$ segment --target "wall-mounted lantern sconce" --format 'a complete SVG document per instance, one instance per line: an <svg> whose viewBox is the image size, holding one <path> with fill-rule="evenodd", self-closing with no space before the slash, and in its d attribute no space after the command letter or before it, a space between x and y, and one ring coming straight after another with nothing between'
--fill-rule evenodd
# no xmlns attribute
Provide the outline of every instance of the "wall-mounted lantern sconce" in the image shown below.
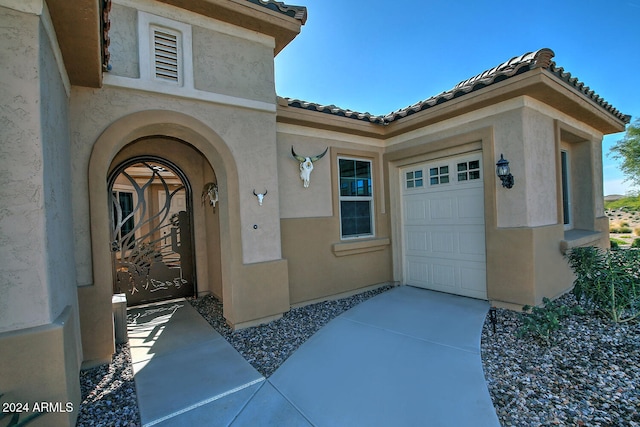
<svg viewBox="0 0 640 427"><path fill-rule="evenodd" d="M508 188L512 188L514 184L514 178L510 172L509 162L503 158L503 154L501 154L500 160L496 163L496 167L497 176L502 180L502 186Z"/></svg>

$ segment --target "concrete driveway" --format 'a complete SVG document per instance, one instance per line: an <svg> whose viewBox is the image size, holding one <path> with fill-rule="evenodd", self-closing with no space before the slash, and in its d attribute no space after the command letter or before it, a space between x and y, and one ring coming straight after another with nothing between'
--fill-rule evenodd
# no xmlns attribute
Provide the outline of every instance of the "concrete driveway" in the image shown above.
<svg viewBox="0 0 640 427"><path fill-rule="evenodd" d="M489 308L488 302L405 286L401 286L372 298L335 318L308 340L268 380L261 376L186 302L174 302L155 307L156 312L139 318L138 323L128 326L139 404L143 425L184 426L457 426L500 426L484 378L480 353L481 328ZM136 315L141 309L130 309L129 314Z"/></svg>

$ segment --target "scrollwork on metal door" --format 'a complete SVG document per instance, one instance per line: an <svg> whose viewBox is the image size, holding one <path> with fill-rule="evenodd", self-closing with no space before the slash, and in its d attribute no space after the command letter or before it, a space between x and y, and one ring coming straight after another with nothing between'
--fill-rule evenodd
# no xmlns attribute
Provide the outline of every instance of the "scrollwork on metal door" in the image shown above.
<svg viewBox="0 0 640 427"><path fill-rule="evenodd" d="M141 160L126 165L115 172L110 181L110 194L112 210L112 234L111 249L113 253L114 273L114 293L126 293L128 304L132 305L172 298L194 295L194 277L190 203L191 195L185 178L161 161Z"/></svg>

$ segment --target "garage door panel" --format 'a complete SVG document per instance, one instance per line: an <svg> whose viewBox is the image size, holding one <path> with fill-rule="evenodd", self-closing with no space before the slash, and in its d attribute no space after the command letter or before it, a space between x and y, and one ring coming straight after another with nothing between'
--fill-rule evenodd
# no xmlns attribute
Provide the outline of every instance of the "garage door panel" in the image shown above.
<svg viewBox="0 0 640 427"><path fill-rule="evenodd" d="M437 227L426 227L412 227L406 234L404 251L406 256L411 256L433 258L453 258L461 260L481 262L484 263L485 259L485 248L484 233L481 231L464 230L471 227L460 227L460 230L442 231Z"/></svg>
<svg viewBox="0 0 640 427"><path fill-rule="evenodd" d="M430 233L425 230L415 230L407 235L406 242L407 245L406 250L409 253L425 253L431 250L431 244Z"/></svg>
<svg viewBox="0 0 640 427"><path fill-rule="evenodd" d="M486 260L485 259L486 248L485 247L485 235L484 231L470 231L464 232L459 234L459 248L460 254L471 255L475 255L480 256L482 261Z"/></svg>
<svg viewBox="0 0 640 427"><path fill-rule="evenodd" d="M477 154L444 159L425 163L401 170L401 177L432 176L430 171L436 171L438 179L425 181L418 186L417 181L403 186L402 224L404 240L403 251L405 278L407 284L447 292L479 298L486 299L486 257L484 211L484 185L482 181L482 172L479 168L481 155ZM443 170L449 172L447 179L442 179ZM447 164L449 169L443 169Z"/></svg>
<svg viewBox="0 0 640 427"><path fill-rule="evenodd" d="M486 286L484 278L484 263L460 261L453 261L449 259L438 259L434 258L427 260L421 257L407 257L407 263L408 269L407 284L420 287L451 293L470 296L478 298L486 298Z"/></svg>

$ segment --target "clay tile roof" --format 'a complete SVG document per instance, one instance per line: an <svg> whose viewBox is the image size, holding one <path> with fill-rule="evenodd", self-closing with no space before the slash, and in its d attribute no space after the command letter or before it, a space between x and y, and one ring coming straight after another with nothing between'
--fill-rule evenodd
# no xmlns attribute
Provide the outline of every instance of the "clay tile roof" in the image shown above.
<svg viewBox="0 0 640 427"><path fill-rule="evenodd" d="M373 115L367 112L361 113L346 109L343 109L334 105L323 105L290 98L284 98L286 105L299 108L326 113L359 120L368 121L372 123L385 124L384 116L379 116Z"/></svg>
<svg viewBox="0 0 640 427"><path fill-rule="evenodd" d="M307 11L306 7L302 6L298 6L288 5L283 2L272 0L246 0L254 4L262 6L279 13L281 13L301 21L302 25L306 24L307 16Z"/></svg>
<svg viewBox="0 0 640 427"><path fill-rule="evenodd" d="M546 69L559 79L564 81L585 95L602 108L612 115L625 123L629 123L631 117L623 114L605 101L582 83L561 68L557 68L552 58L556 54L550 49L544 48L534 52L529 52L511 59L495 67L459 83L451 89L409 106L392 112L383 116L374 116L368 113L359 113L348 110L344 110L332 105L324 106L294 99L285 98L290 106L328 113L361 120L365 120L379 124L387 124L451 100L515 76L537 68Z"/></svg>

